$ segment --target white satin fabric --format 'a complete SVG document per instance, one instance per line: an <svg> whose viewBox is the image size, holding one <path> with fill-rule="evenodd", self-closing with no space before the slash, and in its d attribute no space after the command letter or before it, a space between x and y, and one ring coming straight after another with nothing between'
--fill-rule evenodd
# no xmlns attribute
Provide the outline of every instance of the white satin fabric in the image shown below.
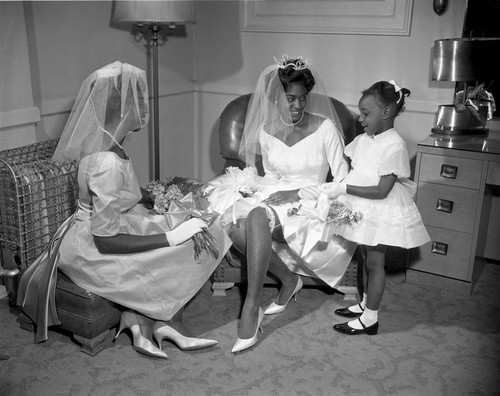
<svg viewBox="0 0 500 396"><path fill-rule="evenodd" d="M252 208L262 205L261 201L276 191L293 190L308 186L318 186L325 182L330 167L335 180L341 180L348 174L348 165L343 156L343 139L331 120L325 119L315 132L293 145L288 146L280 140L268 134L262 129L260 133L260 144L262 148L263 164L265 173L262 184L258 186L259 190L254 196L245 198L232 196L220 210L224 212L221 218L221 225L226 228L236 219L246 217ZM301 258L300 260L285 257L284 261L291 270L302 275L317 277L332 287L337 287L354 253L356 245L340 237L334 235L332 230L319 234L312 235L307 232L311 220L302 216L289 216L289 210L302 204L311 204L309 200L302 200L297 203L292 203L272 207L278 215L287 242L294 254ZM216 178L214 191L216 195L224 190L223 184Z"/></svg>
<svg viewBox="0 0 500 396"><path fill-rule="evenodd" d="M158 320L168 320L195 295L209 278L232 243L226 233L217 225L210 226L209 230L216 239L220 254L217 260L207 254L204 262L198 263L194 258L194 251L192 241L173 247L167 247L138 253L122 254L100 254L94 243L93 235L110 236L120 233L140 235L158 234L169 230L165 216L150 213L147 209L137 203L141 197L140 189L130 161L122 159L110 152L102 152L88 156L81 160L79 168L80 199L83 203L75 217L75 222L64 237L59 250L59 268L78 285L105 298ZM92 200L88 193L92 191Z"/></svg>

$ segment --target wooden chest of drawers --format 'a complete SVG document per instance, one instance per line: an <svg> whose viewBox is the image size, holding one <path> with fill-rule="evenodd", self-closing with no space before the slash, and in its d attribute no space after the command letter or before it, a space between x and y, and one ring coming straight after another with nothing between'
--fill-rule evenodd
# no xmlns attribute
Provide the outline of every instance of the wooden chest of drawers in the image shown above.
<svg viewBox="0 0 500 396"><path fill-rule="evenodd" d="M416 202L432 241L413 251L411 255L410 265L407 271L407 281L413 281L470 293L474 285L475 280L481 271L491 209L491 205L485 205L485 196L490 195L488 184L497 184L496 172L500 162L500 154L482 150L487 147L488 137L449 137L432 135L418 146L415 177L418 184Z"/></svg>

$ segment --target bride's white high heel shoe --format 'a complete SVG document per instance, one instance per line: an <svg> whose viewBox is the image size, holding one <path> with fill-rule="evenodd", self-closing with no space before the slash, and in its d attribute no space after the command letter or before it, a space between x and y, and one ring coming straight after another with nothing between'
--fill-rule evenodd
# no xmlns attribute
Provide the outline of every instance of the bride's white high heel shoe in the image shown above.
<svg viewBox="0 0 500 396"><path fill-rule="evenodd" d="M257 342L257 337L259 329L263 334L262 327L262 322L264 318L264 310L259 307L259 310L257 326L254 336L250 338L246 339L242 339L238 337L236 342L233 347L231 352L236 353L241 352L254 346Z"/></svg>
<svg viewBox="0 0 500 396"><path fill-rule="evenodd" d="M303 287L303 282L300 276L299 276L297 284L292 294L284 305L279 305L274 302L271 303L266 309L264 313L267 315L277 314L283 312L285 309L288 303L292 298L293 297L295 297L295 302L297 298L297 295L299 292Z"/></svg>
<svg viewBox="0 0 500 396"><path fill-rule="evenodd" d="M175 343L179 349L187 351L191 350L195 350L207 348L214 346L218 343L216 340L191 337L187 337L183 335L173 328L164 322L156 321L153 328L153 335L157 343L161 347L162 342L165 338Z"/></svg>
<svg viewBox="0 0 500 396"><path fill-rule="evenodd" d="M153 320L137 314L132 311L124 311L121 315L119 328L115 336L115 340L123 330L128 329L131 331L133 338L133 349L142 354L152 357L167 359L168 358L167 354L153 344L148 338L144 337L143 333L151 332Z"/></svg>

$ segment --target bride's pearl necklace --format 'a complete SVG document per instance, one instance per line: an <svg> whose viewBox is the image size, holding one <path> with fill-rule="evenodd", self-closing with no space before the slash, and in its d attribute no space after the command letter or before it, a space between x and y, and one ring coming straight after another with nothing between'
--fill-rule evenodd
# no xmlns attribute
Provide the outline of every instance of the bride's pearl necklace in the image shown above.
<svg viewBox="0 0 500 396"><path fill-rule="evenodd" d="M299 120L295 122L289 123L287 123L283 120L281 115L280 114L280 119L282 123L286 126L294 126L301 122L303 120L305 112L303 111L301 116Z"/></svg>

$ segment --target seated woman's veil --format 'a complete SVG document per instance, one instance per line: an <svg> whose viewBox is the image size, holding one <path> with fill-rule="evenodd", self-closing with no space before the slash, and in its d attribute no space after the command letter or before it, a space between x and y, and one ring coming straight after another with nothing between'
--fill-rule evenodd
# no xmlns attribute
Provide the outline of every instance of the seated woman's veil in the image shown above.
<svg viewBox="0 0 500 396"><path fill-rule="evenodd" d="M117 61L101 68L94 72L88 77L83 82L53 156L54 161L63 162L69 160L78 161L87 155L108 150L117 142L121 142L130 131L131 126L142 128L148 121L148 91L145 71L131 65Z"/></svg>
<svg viewBox="0 0 500 396"><path fill-rule="evenodd" d="M336 127L343 141L343 134L341 124L332 102L326 93L324 86L316 72L300 57L294 60L290 59L284 54L282 60L275 59L276 63L265 68L259 78L255 90L250 99L242 138L239 149L239 156L247 165L259 168L261 153L259 143L259 135L262 128L270 135L284 137L289 133L293 132L294 128L289 106L284 88L279 77L280 69L293 68L298 72L308 69L314 77L315 84L308 97L305 111L314 114L330 119Z"/></svg>

